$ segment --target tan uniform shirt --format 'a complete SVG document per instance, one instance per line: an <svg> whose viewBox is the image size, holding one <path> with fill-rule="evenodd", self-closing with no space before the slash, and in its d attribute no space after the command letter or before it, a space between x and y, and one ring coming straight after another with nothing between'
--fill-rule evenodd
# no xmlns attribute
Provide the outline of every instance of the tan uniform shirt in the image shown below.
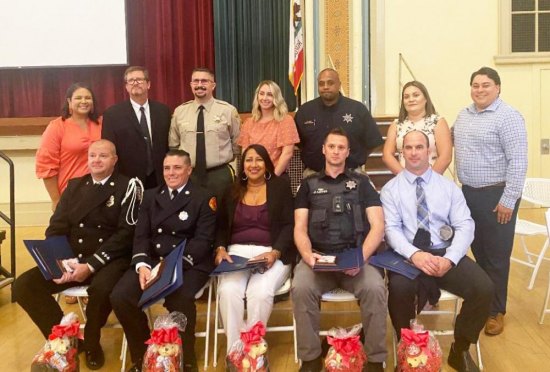
<svg viewBox="0 0 550 372"><path fill-rule="evenodd" d="M213 99L202 105L206 108L203 113L204 117L205 132L206 164L207 168L211 168L228 163L233 160L234 154L238 153L237 139L239 135L241 121L238 113L235 107L224 101L219 100ZM172 149L181 149L187 151L191 157L192 165L195 166L196 144L196 134L197 120L200 104L193 100L185 103L176 108L172 118L169 136L169 147Z"/></svg>

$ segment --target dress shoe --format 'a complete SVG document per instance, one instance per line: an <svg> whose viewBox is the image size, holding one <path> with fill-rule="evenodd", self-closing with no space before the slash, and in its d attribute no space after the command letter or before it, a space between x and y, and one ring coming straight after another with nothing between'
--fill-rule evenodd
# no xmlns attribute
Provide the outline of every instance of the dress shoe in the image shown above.
<svg viewBox="0 0 550 372"><path fill-rule="evenodd" d="M320 356L315 359L308 361L302 361L302 364L299 370L301 372L321 372L323 367L322 359L321 356Z"/></svg>
<svg viewBox="0 0 550 372"><path fill-rule="evenodd" d="M494 316L490 316L487 321L485 327L484 331L486 335L493 336L498 335L503 332L504 326L504 318L503 320L504 315L502 313L498 313Z"/></svg>
<svg viewBox="0 0 550 372"><path fill-rule="evenodd" d="M140 361L137 363L133 364L127 372L141 372L142 370L142 362Z"/></svg>
<svg viewBox="0 0 550 372"><path fill-rule="evenodd" d="M90 351L86 350L86 365L88 369L93 370L97 370L104 366L105 361L105 357L103 351L100 346L97 350Z"/></svg>
<svg viewBox="0 0 550 372"><path fill-rule="evenodd" d="M474 362L470 355L469 350L462 351L460 352L455 350L455 345L453 342L448 358L448 365L460 372L479 372L480 370Z"/></svg>
<svg viewBox="0 0 550 372"><path fill-rule="evenodd" d="M367 362L364 366L363 371L366 372L384 372L384 367L383 363L369 362Z"/></svg>
<svg viewBox="0 0 550 372"><path fill-rule="evenodd" d="M183 369L184 372L198 372L198 368L196 359L194 356L190 358L184 358L184 362Z"/></svg>

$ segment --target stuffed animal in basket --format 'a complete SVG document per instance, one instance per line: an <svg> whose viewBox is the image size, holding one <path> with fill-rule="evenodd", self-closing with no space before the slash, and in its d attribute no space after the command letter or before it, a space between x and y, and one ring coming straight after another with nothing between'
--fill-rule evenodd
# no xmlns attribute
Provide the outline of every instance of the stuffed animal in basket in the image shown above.
<svg viewBox="0 0 550 372"><path fill-rule="evenodd" d="M185 327L186 319L182 313L174 312L166 315L159 316L155 322L154 328L151 334L151 338L145 342L149 345L145 354L142 371L151 372L176 372L181 370L183 364L182 355L182 342L178 331L183 331Z"/></svg>
<svg viewBox="0 0 550 372"><path fill-rule="evenodd" d="M46 371L72 372L79 371L78 346L78 342L80 326L78 319L75 313L70 313L63 318L60 324L53 327L51 332L45 345L41 350L34 358L31 365L31 372Z"/></svg>
<svg viewBox="0 0 550 372"><path fill-rule="evenodd" d="M362 329L360 324L353 327L349 330L342 328L334 328L330 330L327 339L328 344L331 345L325 359L325 368L327 372L347 371L348 372L361 372L367 359L360 341L359 331Z"/></svg>
<svg viewBox="0 0 550 372"><path fill-rule="evenodd" d="M442 362L442 354L439 345L433 336L430 336L428 331L405 329L401 329L401 340L399 344L397 357L398 361L398 371L405 372L436 372L440 371Z"/></svg>
<svg viewBox="0 0 550 372"><path fill-rule="evenodd" d="M268 345L264 338L266 330L262 322L256 322L253 326L246 330L241 332L240 339L233 344L226 358L229 371L244 372L264 372L269 371L267 356Z"/></svg>

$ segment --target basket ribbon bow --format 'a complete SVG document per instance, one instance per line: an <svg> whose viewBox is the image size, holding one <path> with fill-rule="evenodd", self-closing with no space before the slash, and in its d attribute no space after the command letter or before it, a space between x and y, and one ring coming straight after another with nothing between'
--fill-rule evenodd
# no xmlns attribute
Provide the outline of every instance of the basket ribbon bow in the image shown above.
<svg viewBox="0 0 550 372"><path fill-rule="evenodd" d="M160 345L168 343L172 343L176 344L181 345L182 341L179 335L177 327L173 327L169 328L163 328L155 329L152 331L150 339L144 342L149 345L153 344Z"/></svg>
<svg viewBox="0 0 550 372"><path fill-rule="evenodd" d="M354 335L356 336L351 336L339 338L328 336L327 341L342 358L342 365L349 368L350 359L354 356L360 358L363 354L359 335Z"/></svg>
<svg viewBox="0 0 550 372"><path fill-rule="evenodd" d="M75 322L67 325L56 325L52 327L52 331L48 338L49 340L53 340L59 338L61 338L65 336L70 337L77 337L79 334L80 325L79 322Z"/></svg>
<svg viewBox="0 0 550 372"><path fill-rule="evenodd" d="M426 347L428 345L429 335L428 331L419 332L415 332L409 329L403 328L401 331L401 339L408 345L413 343L422 348Z"/></svg>
<svg viewBox="0 0 550 372"><path fill-rule="evenodd" d="M246 352L250 351L251 346L259 343L262 341L263 337L266 333L266 329L262 322L259 321L251 327L248 331L242 331L240 337L240 338L244 345L244 351Z"/></svg>

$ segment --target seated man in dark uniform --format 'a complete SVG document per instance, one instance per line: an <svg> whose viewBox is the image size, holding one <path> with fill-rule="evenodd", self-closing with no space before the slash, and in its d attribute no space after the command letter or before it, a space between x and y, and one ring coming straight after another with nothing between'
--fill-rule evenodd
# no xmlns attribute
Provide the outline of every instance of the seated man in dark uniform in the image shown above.
<svg viewBox="0 0 550 372"><path fill-rule="evenodd" d="M130 371L140 371L146 347L145 342L149 337L150 332L146 315L138 306L145 284L151 274L151 268L157 264L161 257L166 257L182 240L187 240L183 258L183 285L165 298L164 306L171 312L176 311L182 312L187 318L186 330L181 334L184 357L184 371L198 371L194 349L195 338L194 333L196 317L195 294L205 285L213 268L213 241L215 229L215 216L216 200L204 189L190 181L192 169L189 154L182 150L170 150L164 160L163 174L166 185L154 189L146 190L139 214L134 243L132 262L132 268L126 272L113 291L111 297L111 303L127 337L133 363Z"/></svg>
<svg viewBox="0 0 550 372"><path fill-rule="evenodd" d="M292 299L296 325L298 356L303 361L300 371L307 372L320 372L322 368L322 349L319 337L320 317L319 301L322 294L337 288L341 288L354 294L359 301L362 323L365 335L364 349L368 356L368 364L366 368L369 372L382 371L386 356L386 319L387 311L386 290L382 274L379 270L369 264L368 260L382 241L384 228L384 217L378 193L371 185L367 176L346 167L346 160L350 153L349 140L342 128L335 128L330 131L325 139L322 150L325 160L324 169L304 179L296 195L294 240L302 258L295 269L292 285ZM340 272L315 272L313 267L321 256L318 252L329 254L338 250L361 247L364 261L360 267Z"/></svg>
<svg viewBox="0 0 550 372"><path fill-rule="evenodd" d="M100 343L101 328L106 322L111 310L109 298L112 289L129 267L133 234L133 227L126 222L128 203L122 204L129 181L127 177L113 172L117 157L115 147L110 141L100 140L90 145L88 153L88 164L91 174L71 180L62 196L45 233L46 237L66 235L79 262L71 265L73 273L64 273L62 278L47 282L37 267L20 275L13 285L13 294L15 299L29 315L45 337L49 335L53 326L59 323L63 316L63 312L52 295L74 286L88 285L89 302L86 308L86 318L84 345L87 367L94 370L102 367L104 363L104 355Z"/></svg>

